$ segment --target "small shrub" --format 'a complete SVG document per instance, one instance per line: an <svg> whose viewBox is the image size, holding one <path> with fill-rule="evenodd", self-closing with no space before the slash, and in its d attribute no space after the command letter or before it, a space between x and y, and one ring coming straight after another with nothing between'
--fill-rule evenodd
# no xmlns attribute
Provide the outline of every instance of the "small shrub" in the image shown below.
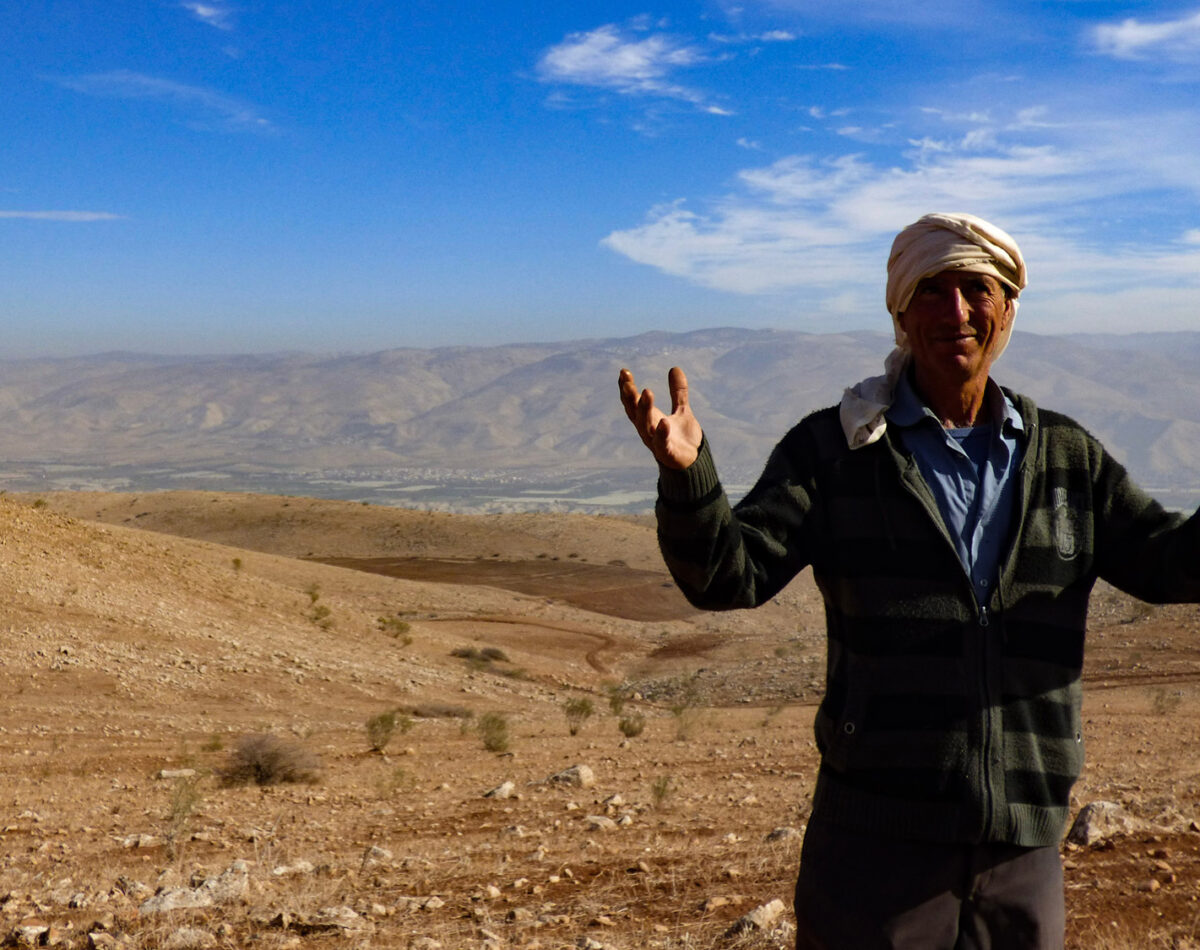
<svg viewBox="0 0 1200 950"><path fill-rule="evenodd" d="M306 595L310 598L310 603L315 604L320 599L321 593L319 584L314 582L308 586L305 590Z"/></svg>
<svg viewBox="0 0 1200 950"><path fill-rule="evenodd" d="M412 643L412 638L409 634L412 625L398 617L379 617L376 622L379 630L400 641L406 647Z"/></svg>
<svg viewBox="0 0 1200 950"><path fill-rule="evenodd" d="M489 751L499 753L508 751L510 743L508 721L504 715L499 713L487 713L481 717L476 727L485 748Z"/></svg>
<svg viewBox="0 0 1200 950"><path fill-rule="evenodd" d="M240 737L230 754L227 766L218 773L223 782L228 785L256 784L262 786L285 783L315 782L319 771L319 763L313 755L297 743L269 734L251 734Z"/></svg>
<svg viewBox="0 0 1200 950"><path fill-rule="evenodd" d="M45 499L41 498L37 498L32 502L32 507L36 509L41 509L47 507L48 503Z"/></svg>
<svg viewBox="0 0 1200 950"><path fill-rule="evenodd" d="M675 790L675 781L670 775L663 775L655 779L650 786L651 797L655 808L661 808L665 806Z"/></svg>
<svg viewBox="0 0 1200 950"><path fill-rule="evenodd" d="M219 734L215 733L201 745L201 751L208 752L220 752L224 747L224 740Z"/></svg>
<svg viewBox="0 0 1200 950"><path fill-rule="evenodd" d="M232 560L232 566L235 573L239 573L243 567L243 560L239 557L233 557Z"/></svg>
<svg viewBox="0 0 1200 950"><path fill-rule="evenodd" d="M594 707L592 701L585 697L569 698L564 705L564 710L568 725L569 733L573 736L577 735L584 724L594 713Z"/></svg>
<svg viewBox="0 0 1200 950"><path fill-rule="evenodd" d="M365 723L365 729L369 745L372 751L382 753L392 738L396 730L396 713L393 709L370 717Z"/></svg>
<svg viewBox="0 0 1200 950"><path fill-rule="evenodd" d="M612 684L607 687L608 702L610 710L614 715L619 716L621 715L628 700L628 690L624 685Z"/></svg>
<svg viewBox="0 0 1200 950"><path fill-rule="evenodd" d="M416 780L402 767L398 766L377 777L375 784L375 789L378 799L389 799L393 797L399 792L414 785Z"/></svg>
<svg viewBox="0 0 1200 950"><path fill-rule="evenodd" d="M327 630L333 627L334 622L331 616L332 612L328 606L321 604L317 604L313 606L308 615L310 620L315 624L322 629Z"/></svg>
<svg viewBox="0 0 1200 950"><path fill-rule="evenodd" d="M192 816L202 799L198 786L197 776L185 776L176 780L173 786L167 816L167 829L165 837L167 854L172 860L178 856L181 841L185 838Z"/></svg>
<svg viewBox="0 0 1200 950"><path fill-rule="evenodd" d="M632 738L641 735L645 727L645 718L642 713L635 711L627 715L621 717L618 722L618 728L623 735L628 738Z"/></svg>
<svg viewBox="0 0 1200 950"><path fill-rule="evenodd" d="M1183 695L1180 690L1169 690L1164 687L1159 687L1151 693L1152 709L1155 715L1165 716L1175 712L1182 703Z"/></svg>
<svg viewBox="0 0 1200 950"><path fill-rule="evenodd" d="M503 650L495 647L486 647L479 651L480 658L490 662L509 662L509 658Z"/></svg>
<svg viewBox="0 0 1200 950"><path fill-rule="evenodd" d="M396 733L405 734L412 728L414 721L397 708L377 714L366 721L365 726L368 742L372 751L382 753Z"/></svg>

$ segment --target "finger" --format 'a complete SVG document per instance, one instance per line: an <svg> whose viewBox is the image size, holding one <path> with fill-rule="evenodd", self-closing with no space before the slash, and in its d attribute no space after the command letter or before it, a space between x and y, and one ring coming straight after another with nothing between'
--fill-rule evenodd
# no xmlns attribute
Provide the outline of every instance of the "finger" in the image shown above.
<svg viewBox="0 0 1200 950"><path fill-rule="evenodd" d="M638 395L633 375L628 369L621 368L618 378L618 383L620 399L627 416L631 421L635 421Z"/></svg>
<svg viewBox="0 0 1200 950"><path fill-rule="evenodd" d="M672 414L688 407L688 385L686 375L680 367L672 367L669 372L668 380L672 405Z"/></svg>
<svg viewBox="0 0 1200 950"><path fill-rule="evenodd" d="M644 441L649 445L653 439L656 430L660 422L664 418L663 413L656 408L653 391L647 388L643 390L637 404L637 412L635 424Z"/></svg>

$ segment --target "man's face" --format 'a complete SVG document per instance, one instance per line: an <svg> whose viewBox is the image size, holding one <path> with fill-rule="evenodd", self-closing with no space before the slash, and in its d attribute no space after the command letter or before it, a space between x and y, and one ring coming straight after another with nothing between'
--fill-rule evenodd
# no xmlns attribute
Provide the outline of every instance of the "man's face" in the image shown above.
<svg viewBox="0 0 1200 950"><path fill-rule="evenodd" d="M990 275L948 269L920 281L907 308L897 319L907 336L918 379L960 385L986 378L1004 330L1013 316L1013 306L1000 282Z"/></svg>

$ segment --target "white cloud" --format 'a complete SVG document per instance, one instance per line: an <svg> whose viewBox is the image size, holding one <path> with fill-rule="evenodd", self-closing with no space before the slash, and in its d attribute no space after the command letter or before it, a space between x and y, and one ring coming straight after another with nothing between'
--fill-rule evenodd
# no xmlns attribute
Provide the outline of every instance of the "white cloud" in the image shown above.
<svg viewBox="0 0 1200 950"><path fill-rule="evenodd" d="M38 211L0 210L0 219L20 219L68 222L87 222L117 220L123 217L113 213L103 212L68 210L42 210Z"/></svg>
<svg viewBox="0 0 1200 950"><path fill-rule="evenodd" d="M724 44L769 43L792 42L799 38L796 33L786 30L777 29L755 34L740 33L736 34L719 34L715 33L709 34L709 39L714 42Z"/></svg>
<svg viewBox="0 0 1200 950"><path fill-rule="evenodd" d="M197 116L188 123L194 127L209 130L270 132L274 129L270 121L260 116L251 106L217 91L125 70L113 72L61 78L56 81L66 88L92 96L134 100L149 100L163 102L176 106Z"/></svg>
<svg viewBox="0 0 1200 950"><path fill-rule="evenodd" d="M207 2L196 2L196 0L188 0L188 2L183 2L179 5L201 21L221 30L232 30L232 13L227 7L219 3Z"/></svg>
<svg viewBox="0 0 1200 950"><path fill-rule="evenodd" d="M697 105L705 100L701 93L673 82L667 77L675 71L705 61L701 51L666 35L658 34L636 39L623 36L615 25L609 24L590 31L570 34L560 43L545 52L538 64L539 75L545 81L608 89L624 94L681 99Z"/></svg>
<svg viewBox="0 0 1200 950"><path fill-rule="evenodd" d="M969 211L994 221L1018 237L1029 263L1037 309L1023 314L1026 328L1050 332L1074 319L1074 328L1105 315L1089 329L1121 329L1130 312L1153 312L1158 325L1184 326L1200 288L1200 228L1118 241L1106 217L1145 212L1144 193L1158 192L1157 215L1164 217L1200 206L1200 173L1171 161L1146 161L1153 141L1165 131L1164 153L1178 155L1191 124L1180 118L1150 115L1143 128L1116 121L1038 144L1003 144L999 130L976 130L957 139L921 139L901 158L880 164L858 154L831 159L801 154L739 172L738 187L723 199L696 210L683 200L651 208L642 224L611 232L601 243L626 257L702 286L733 293L786 295L812 321L864 307L858 318L879 308L887 250L897 230L928 211ZM1155 301L1151 310L1127 307L1142 292Z"/></svg>
<svg viewBox="0 0 1200 950"><path fill-rule="evenodd" d="M1103 24L1094 28L1093 39L1097 50L1118 59L1136 59L1158 57L1176 60L1200 59L1200 11L1189 16L1174 20L1151 22L1130 18L1115 24Z"/></svg>

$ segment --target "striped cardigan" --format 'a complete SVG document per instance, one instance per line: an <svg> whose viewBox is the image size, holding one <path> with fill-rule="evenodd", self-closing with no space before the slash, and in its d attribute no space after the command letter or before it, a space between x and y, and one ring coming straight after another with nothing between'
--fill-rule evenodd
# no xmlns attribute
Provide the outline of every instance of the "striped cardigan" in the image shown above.
<svg viewBox="0 0 1200 950"><path fill-rule="evenodd" d="M834 408L812 414L791 430L773 451L760 479L741 503L731 509L722 489L706 442L694 464L684 471L660 470L658 511L659 541L670 572L692 604L709 609L752 607L770 598L809 564L825 600L828 643L826 692L814 722L821 761L812 815L858 830L927 840L1047 845L1059 842L1068 816L1069 792L1082 767L1081 670L1089 593L1098 576L1145 601L1200 601L1200 513L1188 519L1165 510L1134 485L1122 467L1078 423L1009 392L1026 425L1027 444L1019 470L1014 525L990 602L979 603L917 464L888 433L873 445L849 451Z"/></svg>

